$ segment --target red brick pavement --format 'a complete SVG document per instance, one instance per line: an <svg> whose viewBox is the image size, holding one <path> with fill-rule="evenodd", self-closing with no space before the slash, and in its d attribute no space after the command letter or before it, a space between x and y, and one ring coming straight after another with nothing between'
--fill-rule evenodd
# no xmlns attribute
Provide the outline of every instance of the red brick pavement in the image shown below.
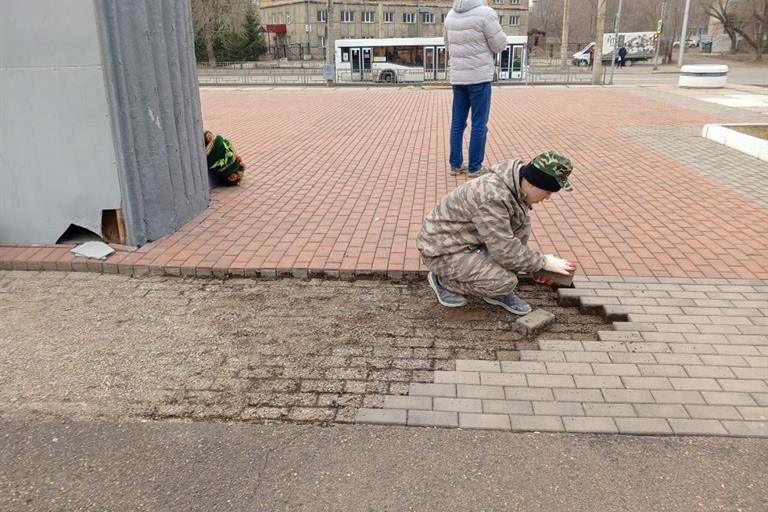
<svg viewBox="0 0 768 512"><path fill-rule="evenodd" d="M267 274L311 271L330 274L402 273L422 270L414 243L422 217L441 196L467 178L447 175L447 160L451 91L413 88L356 89L201 91L206 128L229 136L248 165L247 179L241 187L214 190L211 207L176 233L138 249L122 248L104 263L71 256L69 246L0 246L0 261L14 268L51 268L134 272ZM533 245L542 250L577 259L582 273L593 275L768 278L766 269L768 208L622 133L625 127L699 126L717 120L713 116L633 94L629 89L503 88L494 90L486 163L519 156L527 159L545 149L557 149L573 157L575 192L562 194L535 209ZM713 144L713 151L726 151Z"/></svg>

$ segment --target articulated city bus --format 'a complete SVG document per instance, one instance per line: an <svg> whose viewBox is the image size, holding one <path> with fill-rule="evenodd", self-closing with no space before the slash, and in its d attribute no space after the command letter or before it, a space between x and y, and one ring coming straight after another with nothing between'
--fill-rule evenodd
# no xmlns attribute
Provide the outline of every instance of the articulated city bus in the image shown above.
<svg viewBox="0 0 768 512"><path fill-rule="evenodd" d="M424 38L343 39L335 42L336 81L340 83L373 82L396 83L416 83L428 81L448 81L450 72L446 50L442 37ZM508 36L506 49L496 57L496 80L524 80L527 66L526 36Z"/></svg>

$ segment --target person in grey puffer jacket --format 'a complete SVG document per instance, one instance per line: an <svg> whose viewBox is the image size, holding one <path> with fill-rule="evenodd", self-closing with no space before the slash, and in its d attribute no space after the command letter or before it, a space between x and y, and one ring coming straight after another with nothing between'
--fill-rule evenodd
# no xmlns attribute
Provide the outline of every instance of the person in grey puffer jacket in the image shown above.
<svg viewBox="0 0 768 512"><path fill-rule="evenodd" d="M530 212L532 205L547 199L554 193L562 189L569 191L573 189L568 179L572 169L571 160L553 150L539 155L526 164L519 160L512 160L493 166L490 173L477 180L467 182L445 196L424 219L417 241L417 247L428 270L428 281L441 305L448 307L459 307L467 304L463 294L482 296L487 303L501 306L513 314L524 315L531 311L530 305L515 294L519 272L535 273L542 270L568 275L575 271L576 263L550 255L546 255L527 247L531 226ZM540 282L548 282L543 278L536 278Z"/></svg>
<svg viewBox="0 0 768 512"><path fill-rule="evenodd" d="M482 0L454 0L453 7L445 18L443 37L450 61L453 96L449 162L452 174L456 175L466 171L470 177L476 177L488 171L483 166L491 98L491 83L494 77L495 63L495 54L502 52L507 44L507 37L500 26L497 13ZM463 135L470 110L472 115L468 162L468 168L463 164Z"/></svg>

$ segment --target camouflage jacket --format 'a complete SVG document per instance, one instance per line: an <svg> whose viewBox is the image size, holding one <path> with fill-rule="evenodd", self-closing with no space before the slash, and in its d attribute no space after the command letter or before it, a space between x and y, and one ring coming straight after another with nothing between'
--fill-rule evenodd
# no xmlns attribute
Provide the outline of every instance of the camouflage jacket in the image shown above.
<svg viewBox="0 0 768 512"><path fill-rule="evenodd" d="M520 168L525 164L518 160L510 160L493 166L491 173L465 183L444 197L424 219L417 241L417 248L424 257L434 257L476 249L484 245L490 256L501 266L509 270L529 272L541 270L546 262L543 254L527 247L531 226L530 208L525 204L523 193L520 187Z"/></svg>

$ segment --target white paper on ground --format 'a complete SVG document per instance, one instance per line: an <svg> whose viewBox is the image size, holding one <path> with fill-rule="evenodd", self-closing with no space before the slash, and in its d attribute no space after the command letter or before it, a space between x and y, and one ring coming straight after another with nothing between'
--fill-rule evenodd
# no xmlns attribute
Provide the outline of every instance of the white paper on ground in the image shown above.
<svg viewBox="0 0 768 512"><path fill-rule="evenodd" d="M116 251L108 245L102 242L96 241L88 241L70 250L77 255L89 258L104 259L109 255Z"/></svg>

